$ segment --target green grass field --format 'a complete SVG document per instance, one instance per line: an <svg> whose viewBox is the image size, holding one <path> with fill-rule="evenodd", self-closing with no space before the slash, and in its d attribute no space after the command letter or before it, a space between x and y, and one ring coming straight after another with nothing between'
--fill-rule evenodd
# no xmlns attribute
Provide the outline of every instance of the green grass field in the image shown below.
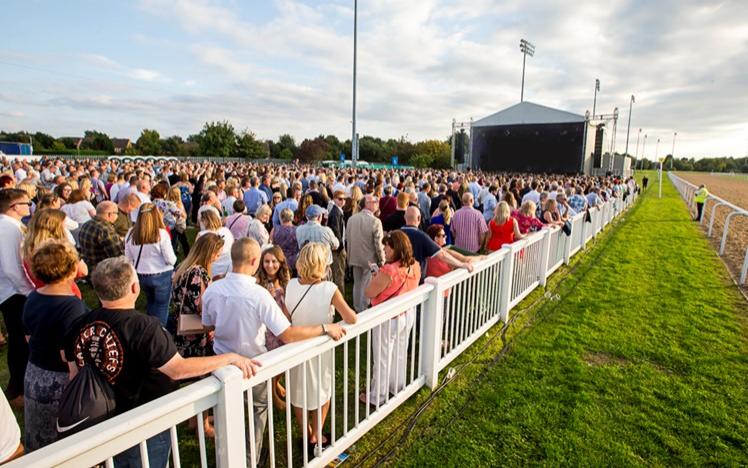
<svg viewBox="0 0 748 468"><path fill-rule="evenodd" d="M666 181L662 201L653 187L627 215L625 221L609 227L590 249L572 263L571 270L554 276L547 290L561 299L543 301L527 309L543 293L538 291L517 307L521 317L508 329L509 343L503 354L501 339L488 340L497 332L493 330L452 365L461 370L414 423L410 417L431 392L425 389L352 448L353 461L368 466L380 460L396 466L428 466L443 465L490 466L539 464L583 466L608 465L744 465L748 463L748 355L746 304L729 279L722 263L689 218L686 208L671 185Z"/></svg>
<svg viewBox="0 0 748 468"><path fill-rule="evenodd" d="M656 176L651 173L649 190L638 204L588 245L588 249L551 277L545 291L537 290L511 312L517 317L507 330L505 347L497 326L450 365L459 371L427 406L423 406L433 394L425 388L348 450L351 465L371 466L379 461L393 465L432 466L437 464L486 466L540 464L557 465L748 465L748 352L746 303L731 283L721 262L689 217L685 206L668 181L664 185L664 199L657 199ZM183 461L197 461L193 438L182 430ZM5 348L0 348L0 384L6 383ZM411 416L421 409L418 420Z"/></svg>

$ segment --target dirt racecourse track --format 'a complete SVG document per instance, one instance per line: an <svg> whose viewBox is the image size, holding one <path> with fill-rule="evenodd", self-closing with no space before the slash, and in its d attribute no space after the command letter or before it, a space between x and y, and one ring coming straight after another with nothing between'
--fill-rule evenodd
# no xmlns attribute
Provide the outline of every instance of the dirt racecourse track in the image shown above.
<svg viewBox="0 0 748 468"><path fill-rule="evenodd" d="M713 175L706 173L681 172L676 174L696 185L705 184L710 193L743 208L748 210L748 178L745 174L729 175ZM748 246L748 217L742 216L735 216L730 223L724 259L736 279L739 278L740 272ZM717 209L711 241L717 250L722 237L725 218L732 210L723 206ZM705 209L703 228L707 231L712 212L714 202L709 200ZM743 287L748 289L748 281Z"/></svg>

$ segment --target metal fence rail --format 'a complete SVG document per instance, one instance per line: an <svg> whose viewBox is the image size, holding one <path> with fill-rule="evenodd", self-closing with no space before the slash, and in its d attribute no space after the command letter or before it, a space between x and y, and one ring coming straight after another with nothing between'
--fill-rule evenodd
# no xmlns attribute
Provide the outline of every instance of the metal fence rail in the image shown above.
<svg viewBox="0 0 748 468"><path fill-rule="evenodd" d="M748 217L748 210L740 207L719 197L710 194L707 198L702 211L701 219L698 221L703 225L710 207L711 211L709 218L709 223L707 231L707 237L712 237L716 213L718 208L724 207L730 210L725 219L719 249L719 256L725 255L725 247L727 242L730 223L735 217L744 216ZM698 188L697 186L679 177L672 172L668 172L668 176L675 187L688 206L690 210L696 210L696 205L694 199L694 195ZM738 281L740 285L745 284L748 279L748 247L745 254Z"/></svg>
<svg viewBox="0 0 748 468"><path fill-rule="evenodd" d="M219 468L257 466L264 445L268 466L325 466L424 386L434 389L439 384L439 373L497 322L508 322L510 310L537 287L545 285L549 275L585 248L586 243L635 201L636 193L624 199L614 199L591 211L592 223L584 222L584 212L573 217L570 237L557 228L544 229L487 256L470 272L460 269L438 278L427 278L425 285L359 314L356 325L346 325L347 335L337 343L324 336L280 347L259 357L263 365L257 375L244 381L239 370L231 365L196 383L11 462L7 467L114 465L112 457L128 448L139 445L144 467L148 465L145 441L155 435L170 430L172 448L171 465L179 468L182 439L177 436L177 425L197 417L200 465L206 467L212 459ZM319 441L323 435L329 437L329 446L308 445L308 432L299 428L311 425L322 428L322 412L307 411L324 407L329 400L326 429L314 433ZM206 411L212 411L215 421L215 450L205 440L201 425ZM278 377L286 387L285 402L275 408L272 397L273 379Z"/></svg>

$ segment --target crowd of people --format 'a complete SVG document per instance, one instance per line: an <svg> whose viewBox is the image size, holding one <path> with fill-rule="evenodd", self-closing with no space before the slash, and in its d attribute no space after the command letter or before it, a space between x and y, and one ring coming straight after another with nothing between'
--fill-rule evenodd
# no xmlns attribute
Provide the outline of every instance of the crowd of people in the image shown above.
<svg viewBox="0 0 748 468"><path fill-rule="evenodd" d="M118 414L174 391L182 380L199 378L224 365L235 364L247 378L256 372L261 354L290 342L326 335L338 341L346 332L339 321L355 324L357 313L415 289L428 276L440 276L460 267L472 271L474 261L541 228L564 225L571 216L637 189L632 178L551 175L499 174L423 169L325 168L297 163L281 165L247 162L122 162L110 160L44 160L36 161L2 161L0 180L0 303L7 339L0 329L0 345L7 346L9 381L0 404L0 462L50 444L75 428L60 427L57 418L65 387L86 364L97 367L113 390ZM327 444L323 431L330 403L333 367L330 354L318 366L299 366L292 372L290 389L277 376L272 383L273 404L283 405L287 391L299 425L313 447ZM373 334L373 363L374 378L359 396L362 404L378 404L405 385L405 365L391 360L405 359L416 312L407 310L383 332ZM264 386L257 386L253 394L256 450L261 450L269 403ZM147 440L150 465L166 466L171 443L168 431ZM138 446L116 456L117 466L138 466ZM23 444L9 404L24 408ZM145 298L145 314L135 308L140 294ZM352 305L345 300L346 285L352 290ZM211 434L211 419L205 418L206 433ZM84 298L81 289L95 293Z"/></svg>

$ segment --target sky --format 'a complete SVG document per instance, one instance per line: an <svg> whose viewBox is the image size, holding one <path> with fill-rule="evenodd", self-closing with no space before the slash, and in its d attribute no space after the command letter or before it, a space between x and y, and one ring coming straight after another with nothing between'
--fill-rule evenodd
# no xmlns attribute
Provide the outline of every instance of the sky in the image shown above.
<svg viewBox="0 0 748 468"><path fill-rule="evenodd" d="M361 0L358 9L357 127L359 134L413 140L448 137L452 121L477 120L519 102L522 71L521 37L535 44L535 56L527 58L524 100L581 114L593 107L595 78L601 81L595 113L620 112L615 149L624 152L631 94L634 98L628 152L651 159L671 152L676 131L675 157L744 156L748 153L748 1L619 1ZM246 129L267 140L288 132L298 140L331 133L344 140L351 137L354 0L305 1L283 0L65 0L5 0L0 47L0 129L42 131L58 137L82 135L85 129L95 129L116 137L137 138L143 128L155 128L163 136L197 134L206 121L229 120L238 131Z"/></svg>

